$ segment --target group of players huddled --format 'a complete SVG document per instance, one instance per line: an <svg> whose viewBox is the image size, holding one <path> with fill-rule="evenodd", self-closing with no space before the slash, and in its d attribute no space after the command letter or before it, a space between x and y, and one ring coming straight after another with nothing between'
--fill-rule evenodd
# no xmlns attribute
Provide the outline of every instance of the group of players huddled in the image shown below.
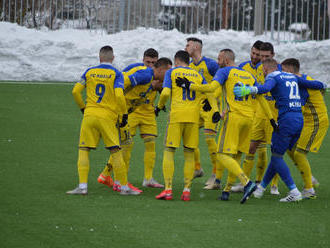
<svg viewBox="0 0 330 248"><path fill-rule="evenodd" d="M257 198L261 198L267 186L271 183L271 194L279 195L278 181L280 177L289 189L287 196L279 200L283 202L299 201L305 198L316 198L315 189L320 183L312 176L311 168L307 158L308 152L318 152L329 126L327 111L322 95L327 85L299 72L299 61L294 58L285 59L280 65L274 58L274 46L268 42L257 41L253 44L250 54L251 60L235 65L235 53L230 49L223 49L219 52L218 61L202 56L203 40L193 37L187 39L185 50L178 50L174 56L174 66L169 58L158 58L158 52L151 48L145 51L142 63L131 64L121 72L112 66L114 56L112 47L104 45L99 52L100 64L87 69L74 87L72 92L75 101L83 113L80 135L78 163L79 186L66 194L86 195L89 169L89 151L96 148L102 136L106 148L110 150L110 157L104 169L97 180L123 195L139 195L143 191L129 183L127 179L134 137L138 127L144 143L144 174L143 187L164 188L155 199L171 200L173 196L172 189L175 150L183 143L184 151L184 188L180 200L187 201L191 200L190 190L193 179L205 175L200 163L199 140L199 129L203 128L212 166L212 174L205 184L205 190L220 189L224 169L228 169L228 177L218 200L228 201L231 192L243 192L241 203L245 202L252 194ZM170 100L167 126L165 132L165 146L163 156L163 173L165 186L159 183L152 177L156 156L155 141L157 134L157 125L156 118L165 107L168 98ZM283 156L287 153L301 173L304 184L303 191L298 191ZM250 179L257 152L256 177L254 182ZM267 147L271 143L271 157L269 163L267 157ZM84 101L81 93L86 88L86 100ZM217 143L216 137L221 119L221 125ZM157 93L161 94L158 103L155 102ZM241 167L241 161L243 152L245 156ZM235 185L237 177L241 183Z"/></svg>

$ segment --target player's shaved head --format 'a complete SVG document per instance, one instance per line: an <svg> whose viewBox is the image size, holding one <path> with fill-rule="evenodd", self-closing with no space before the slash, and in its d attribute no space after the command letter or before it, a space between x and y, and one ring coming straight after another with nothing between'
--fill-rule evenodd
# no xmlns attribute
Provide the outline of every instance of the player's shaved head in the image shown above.
<svg viewBox="0 0 330 248"><path fill-rule="evenodd" d="M287 58L289 59L285 59L281 64L284 71L294 73L299 73L300 68L300 64L298 59L292 58Z"/></svg>
<svg viewBox="0 0 330 248"><path fill-rule="evenodd" d="M110 63L112 62L114 58L113 49L111 46L103 46L100 50L99 55L101 63L102 62L110 62Z"/></svg>
<svg viewBox="0 0 330 248"><path fill-rule="evenodd" d="M203 45L202 40L195 37L189 37L188 39L187 37L187 42L192 41L193 42L197 42L202 48Z"/></svg>
<svg viewBox="0 0 330 248"><path fill-rule="evenodd" d="M180 50L175 54L174 59L182 62L187 65L189 65L189 56L188 52L187 52L183 50Z"/></svg>
<svg viewBox="0 0 330 248"><path fill-rule="evenodd" d="M276 70L278 66L278 64L276 60L271 58L272 59L266 59L263 63L263 67L271 70L275 69Z"/></svg>
<svg viewBox="0 0 330 248"><path fill-rule="evenodd" d="M231 49L227 48L226 49L222 49L220 52L221 54L222 52L224 56L229 60L233 62L235 61L235 55L233 51Z"/></svg>
<svg viewBox="0 0 330 248"><path fill-rule="evenodd" d="M159 59L158 59L156 63L154 65L155 68L165 67L167 68L168 66L172 66L172 62L169 58L163 57Z"/></svg>

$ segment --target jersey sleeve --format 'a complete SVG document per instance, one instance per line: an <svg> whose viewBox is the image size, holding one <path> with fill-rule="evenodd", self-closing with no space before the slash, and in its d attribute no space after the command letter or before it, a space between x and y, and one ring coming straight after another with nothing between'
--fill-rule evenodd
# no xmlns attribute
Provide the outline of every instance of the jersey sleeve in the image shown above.
<svg viewBox="0 0 330 248"><path fill-rule="evenodd" d="M139 66L143 66L145 64L141 63L134 63L129 65L123 69L123 72L126 72L130 70L135 67Z"/></svg>
<svg viewBox="0 0 330 248"><path fill-rule="evenodd" d="M131 86L142 85L149 84L153 77L153 71L151 68L147 68L145 69L136 71L136 72L129 76L128 77L131 83Z"/></svg>
<svg viewBox="0 0 330 248"><path fill-rule="evenodd" d="M120 71L116 71L116 77L114 83L114 88L120 88L124 89L124 79L123 75Z"/></svg>
<svg viewBox="0 0 330 248"><path fill-rule="evenodd" d="M171 69L167 71L164 78L163 84L163 88L172 88L172 81L171 77L172 69Z"/></svg>
<svg viewBox="0 0 330 248"><path fill-rule="evenodd" d="M219 68L219 65L213 60L210 59L204 62L206 62L206 65L210 74L210 75L214 77L216 73Z"/></svg>
<svg viewBox="0 0 330 248"><path fill-rule="evenodd" d="M315 80L308 80L303 77L297 77L298 81L299 87L302 87L312 89L324 89L324 86L325 84L319 81Z"/></svg>
<svg viewBox="0 0 330 248"><path fill-rule="evenodd" d="M228 78L229 72L230 72L230 68L228 67L224 67L226 68L223 68L219 70L218 70L213 79L213 81L217 81L219 84L223 85Z"/></svg>
<svg viewBox="0 0 330 248"><path fill-rule="evenodd" d="M260 84L257 86L258 90L258 94L263 94L268 92L272 90L271 89L276 85L276 82L274 78L272 77L268 77L270 78L266 79L265 83L262 85Z"/></svg>

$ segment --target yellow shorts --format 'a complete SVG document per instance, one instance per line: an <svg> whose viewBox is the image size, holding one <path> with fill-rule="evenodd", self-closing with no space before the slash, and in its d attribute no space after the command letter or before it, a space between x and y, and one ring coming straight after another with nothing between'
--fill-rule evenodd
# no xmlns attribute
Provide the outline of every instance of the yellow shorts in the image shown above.
<svg viewBox="0 0 330 248"><path fill-rule="evenodd" d="M191 148L193 149L198 147L199 137L199 127L197 123L168 123L165 135L165 146L168 147L172 147L177 148L179 147L181 142L181 138L182 138L184 147Z"/></svg>
<svg viewBox="0 0 330 248"><path fill-rule="evenodd" d="M134 112L130 114L129 113L128 122L130 128L129 130L131 135L134 136L136 135L136 131L139 126L140 132L140 134L155 136L157 136L157 126L155 117L154 113L149 113L145 114L137 113Z"/></svg>
<svg viewBox="0 0 330 248"><path fill-rule="evenodd" d="M218 142L218 147L217 149L219 153L235 154L239 151L244 153L248 153L250 144L250 135L252 126L253 118L243 117L240 115L230 112L226 114L224 122L221 127Z"/></svg>
<svg viewBox="0 0 330 248"><path fill-rule="evenodd" d="M211 111L213 110L207 112L203 111L203 110L201 107L200 113L199 128L204 127L205 132L206 131L209 131L217 133L219 127L218 125L219 121L218 123L213 123L212 121L212 117L215 111Z"/></svg>
<svg viewBox="0 0 330 248"><path fill-rule="evenodd" d="M271 141L273 129L268 119L265 119L259 118L255 116L253 119L252 129L251 134L251 141L259 141L263 142L267 144L271 144Z"/></svg>
<svg viewBox="0 0 330 248"><path fill-rule="evenodd" d="M120 143L119 142L119 131L116 126L117 120L100 119L99 117L89 116L85 116L82 121L80 133L80 137L79 146L81 148L88 148L95 149L99 143L101 136L103 140L106 148L112 148L119 147Z"/></svg>
<svg viewBox="0 0 330 248"><path fill-rule="evenodd" d="M301 149L305 151L315 152L319 152L318 151L326 134L329 126L329 122L327 113L323 113L325 114L310 116L304 116L304 125L300 136L298 141L297 142L297 148Z"/></svg>

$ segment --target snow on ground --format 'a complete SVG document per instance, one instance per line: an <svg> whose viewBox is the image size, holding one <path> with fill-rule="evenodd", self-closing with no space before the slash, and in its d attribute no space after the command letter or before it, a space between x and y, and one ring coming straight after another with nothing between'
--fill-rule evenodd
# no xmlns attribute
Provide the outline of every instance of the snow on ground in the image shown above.
<svg viewBox="0 0 330 248"><path fill-rule="evenodd" d="M186 38L190 36L196 36L202 39L204 44L203 54L208 57L216 59L219 51L224 48L232 48L236 54L236 64L248 60L251 45L258 39L270 41L263 36L254 37L246 32L238 32L230 30L223 30L206 34L189 35L181 33L176 30L168 31L141 28L131 31L125 31L110 35L97 31L66 29L51 31L45 29L39 30L29 29L10 23L0 22L0 80L35 81L77 81L86 68L98 64L98 53L100 48L105 45L111 45L114 49L115 57L114 66L121 70L130 63L140 62L145 49L152 47L158 50L161 56L172 58L177 50L183 49L186 43ZM275 43L275 58L279 61L291 57L299 58L301 64L301 71L310 75L315 78L330 84L330 59L327 53L330 49L330 40L323 41L312 41L297 43Z"/></svg>

